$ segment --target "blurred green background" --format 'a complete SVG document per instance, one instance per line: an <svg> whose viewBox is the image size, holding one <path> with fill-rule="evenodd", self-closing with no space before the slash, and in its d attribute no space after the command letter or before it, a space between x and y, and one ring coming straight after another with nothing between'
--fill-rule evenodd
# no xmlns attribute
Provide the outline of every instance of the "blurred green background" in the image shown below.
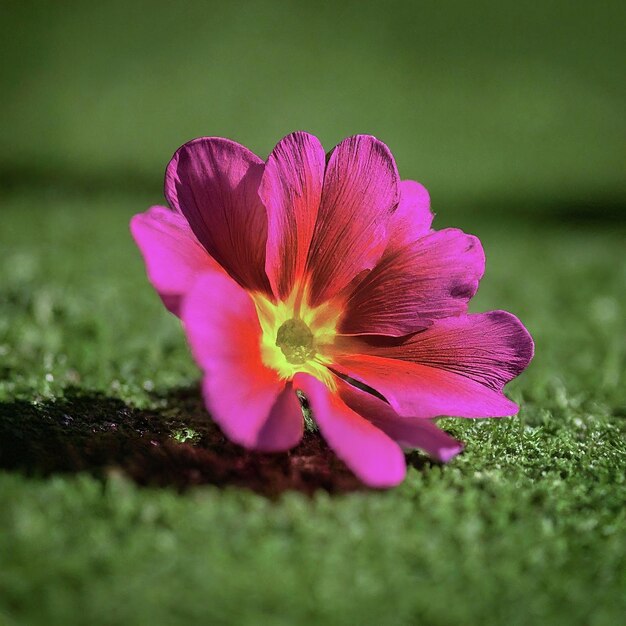
<svg viewBox="0 0 626 626"><path fill-rule="evenodd" d="M4 2L0 37L2 97L0 103L0 171L3 185L51 183L87 188L159 188L165 163L176 148L186 140L203 135L227 136L243 143L264 157L281 136L300 128L317 134L329 149L345 136L360 132L375 134L392 148L403 176L416 178L428 186L438 208L462 205L478 210L485 205L500 212L556 209L620 214L626 194L624 167L626 159L624 3L616 2L355 2L68 2Z"/></svg>
<svg viewBox="0 0 626 626"><path fill-rule="evenodd" d="M615 626L626 613L626 385L626 183L625 3L621 2L163 2L0 1L0 626L130 626L190 624L479 625ZM171 424L188 424L190 406L199 407L198 375L177 320L166 312L146 280L142 260L128 233L129 217L162 199L163 171L173 151L186 140L206 134L234 138L265 157L282 136L299 128L318 134L327 149L354 132L372 133L390 145L403 177L421 180L431 193L437 228L456 225L479 236L487 253L487 271L471 310L506 309L520 316L538 345L533 364L506 392L523 407L518 417L504 420L442 420L441 426L468 444L465 453L444 467L412 452L407 482L394 491L308 496L290 489L274 501L225 481L184 491L135 485L109 456L93 462L99 441L112 442L127 469L143 444L178 461L173 484L212 481L202 463L208 451L193 439L183 444ZM244 455L217 457L235 477ZM48 475L50 458L59 466L87 471ZM273 462L290 467L286 455Z"/></svg>

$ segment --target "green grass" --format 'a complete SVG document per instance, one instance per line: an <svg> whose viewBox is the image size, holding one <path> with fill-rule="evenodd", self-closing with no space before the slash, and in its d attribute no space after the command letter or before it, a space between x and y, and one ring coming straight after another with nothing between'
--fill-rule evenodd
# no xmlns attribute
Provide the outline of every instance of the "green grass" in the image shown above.
<svg viewBox="0 0 626 626"><path fill-rule="evenodd" d="M113 467L104 472L40 476L11 471L0 472L0 625L233 624L548 624L613 625L626 611L626 551L624 410L626 395L622 379L626 350L624 230L596 225L489 218L442 209L436 226L456 224L481 236L487 252L487 273L472 309L506 308L519 314L536 338L537 356L528 371L510 387L510 395L524 406L519 417L501 420L441 420L445 428L468 443L465 453L447 466L432 465L413 453L407 482L393 491L306 495L289 489L273 500L239 487L198 486L182 493L169 488L140 488ZM119 195L85 196L35 191L6 195L2 201L0 331L0 400L4 418L16 398L42 404L56 401L68 387L119 399L166 421L177 406L154 395L194 384L198 376L176 319L165 312L144 277L143 266L126 230L129 215L148 206L150 198ZM193 423L186 432L184 407L178 410L173 438L192 438L184 446L198 445Z"/></svg>

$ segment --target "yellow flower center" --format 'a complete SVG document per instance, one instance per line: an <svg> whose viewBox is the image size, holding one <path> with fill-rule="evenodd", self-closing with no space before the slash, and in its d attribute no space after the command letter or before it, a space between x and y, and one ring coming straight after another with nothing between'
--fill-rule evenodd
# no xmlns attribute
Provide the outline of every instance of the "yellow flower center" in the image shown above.
<svg viewBox="0 0 626 626"><path fill-rule="evenodd" d="M290 295L282 301L275 303L260 293L252 294L261 327L261 356L265 365L277 371L281 378L289 379L299 372L309 373L323 382L333 390L335 386L333 376L326 367L331 364L330 349L335 340L337 326L341 313L340 307L331 303L326 303L312 308L308 303L306 288L296 285Z"/></svg>
<svg viewBox="0 0 626 626"><path fill-rule="evenodd" d="M293 318L283 323L278 330L276 340L276 344L282 351L288 362L295 365L304 363L315 356L316 352L314 338L313 334L307 325L300 319Z"/></svg>

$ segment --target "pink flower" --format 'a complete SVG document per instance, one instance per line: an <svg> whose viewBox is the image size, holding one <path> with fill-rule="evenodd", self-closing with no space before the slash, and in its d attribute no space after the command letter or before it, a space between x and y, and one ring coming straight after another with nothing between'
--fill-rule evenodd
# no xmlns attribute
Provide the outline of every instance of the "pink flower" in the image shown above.
<svg viewBox="0 0 626 626"><path fill-rule="evenodd" d="M467 315L467 306L484 271L484 254L478 239L455 229L432 231L428 192L415 181L401 181L389 149L375 137L359 135L345 139L327 156L317 138L300 131L281 139L265 163L242 145L223 138L200 138L183 145L175 154L166 171L165 193L172 209L157 206L132 218L131 231L145 259L148 276L167 308L181 318L195 358L204 373L203 392L207 408L229 438L247 448L268 451L287 450L301 441L304 420L296 391L304 394L325 440L364 483L378 487L394 486L404 479L406 468L402 447L419 447L437 460L448 461L464 447L432 423L435 416L490 417L514 415L519 407L502 394L503 386L525 369L533 355L532 338L514 315L501 311Z"/></svg>

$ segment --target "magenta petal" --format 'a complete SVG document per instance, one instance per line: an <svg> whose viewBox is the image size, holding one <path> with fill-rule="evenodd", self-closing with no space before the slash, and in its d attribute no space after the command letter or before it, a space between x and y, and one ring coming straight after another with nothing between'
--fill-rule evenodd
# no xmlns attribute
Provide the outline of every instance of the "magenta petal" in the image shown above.
<svg viewBox="0 0 626 626"><path fill-rule="evenodd" d="M431 320L465 313L469 301L476 291L485 266L484 252L479 240L456 229L445 229L440 231L433 231L402 247L387 249L380 262L356 287L346 303L347 311L339 331L345 334L378 334L401 336L428 327Z"/></svg>
<svg viewBox="0 0 626 626"><path fill-rule="evenodd" d="M356 275L363 270L372 268L381 257L387 242L387 223L398 202L398 176L396 166L392 156L385 144L370 136L358 135L342 141L331 153L325 175L321 204L308 258L308 269L311 275L311 304L316 305L331 298L349 284Z"/></svg>
<svg viewBox="0 0 626 626"><path fill-rule="evenodd" d="M216 261L241 285L247 289L271 292L265 270L265 250L267 234L267 216L258 194L258 190L264 167L262 161L245 147L230 140L219 138L200 138L183 145L175 154L167 168L165 190L166 196L172 207L184 214L198 239Z"/></svg>
<svg viewBox="0 0 626 626"><path fill-rule="evenodd" d="M213 260L197 240L184 216L165 207L155 206L144 213L136 215L132 218L130 225L131 232L144 258L149 279L168 309L179 316L181 299L189 290L200 273L212 270L222 271L218 264Z"/></svg>
<svg viewBox="0 0 626 626"><path fill-rule="evenodd" d="M334 367L341 373L364 383L381 393L400 415L427 418L445 415L468 417L494 417L512 415L518 411L517 405L502 394L502 387L525 369L533 356L533 342L525 328L515 316L503 311L484 313L436 320L431 327L402 341L393 341L383 337L367 341L354 339L349 347L352 354L336 355Z"/></svg>
<svg viewBox="0 0 626 626"><path fill-rule="evenodd" d="M351 409L337 395L332 393L322 382L307 374L297 374L294 379L294 386L304 392L309 403L315 420L323 436L331 447L361 481L372 487L390 487L398 484L405 478L406 468L404 456L400 447L384 433Z"/></svg>
<svg viewBox="0 0 626 626"><path fill-rule="evenodd" d="M261 330L255 307L249 295L229 277L223 273L211 273L200 276L183 302L182 319L194 357L205 373L203 388L207 408L227 436L235 442L249 448L275 451L295 445L300 439L303 418L297 397L284 380L280 380L276 372L263 364L260 351Z"/></svg>
<svg viewBox="0 0 626 626"><path fill-rule="evenodd" d="M297 132L287 136L277 144L267 161L259 192L268 214L268 228L266 270L275 295L283 299L291 292L295 281L304 274L307 256L320 205L325 166L325 154L318 138L303 132Z"/></svg>
<svg viewBox="0 0 626 626"><path fill-rule="evenodd" d="M389 240L388 247L393 248L401 247L411 243L420 237L429 232L434 217L430 208L430 197L426 188L416 181L404 180L399 183L400 200L397 209L389 223Z"/></svg>
<svg viewBox="0 0 626 626"><path fill-rule="evenodd" d="M419 448L437 460L447 462L463 450L464 445L440 429L428 419L405 417L400 417L389 404L371 394L356 388L341 380L339 390L341 397L349 407L367 419L402 446L408 448Z"/></svg>
<svg viewBox="0 0 626 626"><path fill-rule="evenodd" d="M302 440L304 424L300 402L293 388L292 382L287 382L283 390L277 398L265 423L258 434L255 449L266 452L275 452L287 450L297 445Z"/></svg>

